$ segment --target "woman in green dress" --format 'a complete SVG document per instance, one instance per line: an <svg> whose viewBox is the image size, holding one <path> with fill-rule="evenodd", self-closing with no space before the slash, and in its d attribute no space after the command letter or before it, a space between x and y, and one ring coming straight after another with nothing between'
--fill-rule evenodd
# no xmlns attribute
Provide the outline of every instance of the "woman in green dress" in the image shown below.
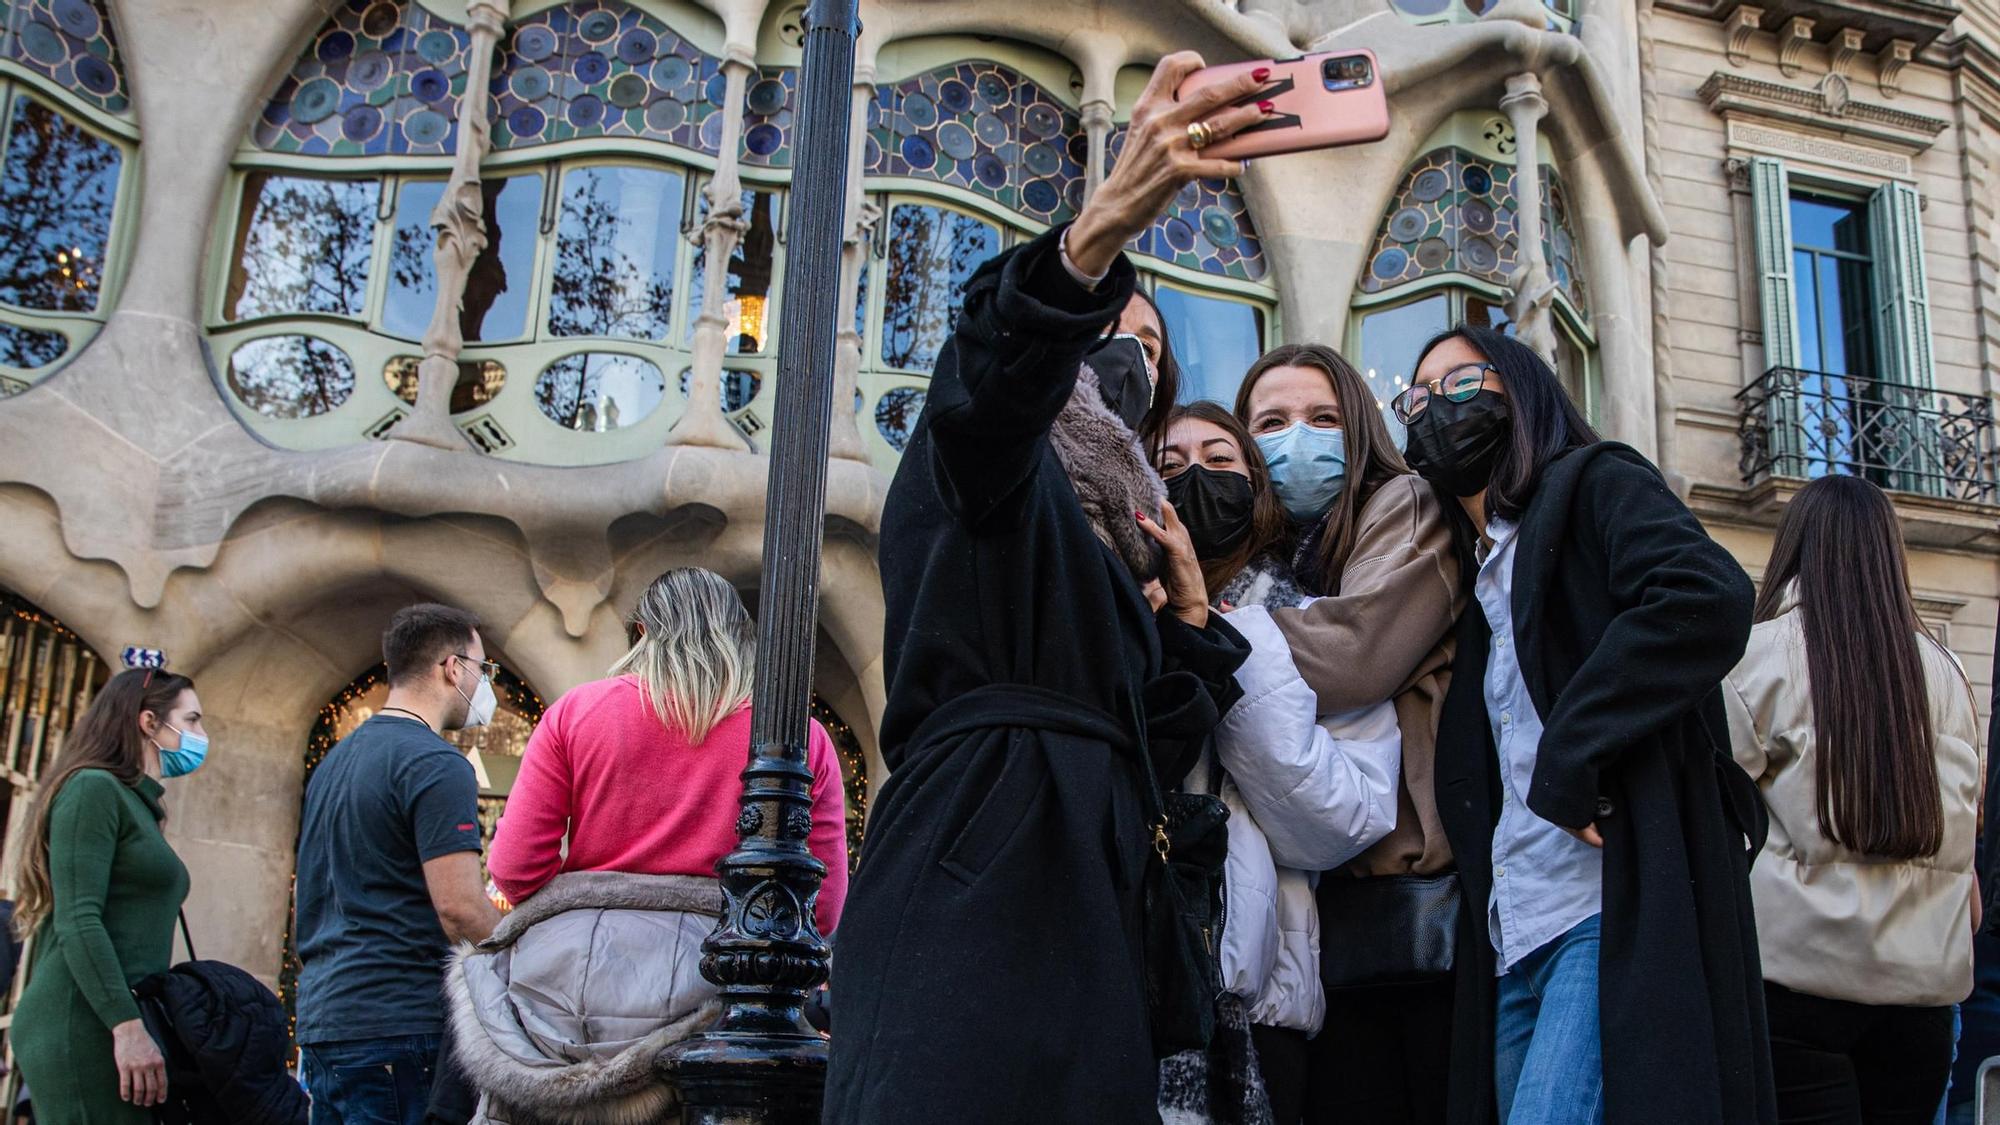
<svg viewBox="0 0 2000 1125"><path fill-rule="evenodd" d="M40 1125L144 1125L167 1094L163 1057L143 1025L130 987L144 977L170 968L174 923L189 886L187 870L162 835L161 779L185 775L200 764L208 748L198 699L189 678L158 670L132 669L117 675L102 689L53 762L35 799L16 883L19 890L14 921L18 934L35 936L32 961L11 1030L14 1052L31 1093Z"/></svg>

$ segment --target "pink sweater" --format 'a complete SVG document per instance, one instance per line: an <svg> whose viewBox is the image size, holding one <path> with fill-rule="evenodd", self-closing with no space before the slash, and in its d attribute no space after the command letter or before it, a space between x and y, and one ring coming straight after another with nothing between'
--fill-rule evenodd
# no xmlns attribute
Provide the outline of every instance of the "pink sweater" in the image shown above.
<svg viewBox="0 0 2000 1125"><path fill-rule="evenodd" d="M646 701L636 678L630 675L583 684L551 704L532 736L490 850L488 868L495 883L511 902L520 903L564 870L713 876L716 862L734 848L752 718L747 705L715 728L700 745L690 745L682 734L664 727ZM807 758L814 775L810 849L829 869L815 908L821 934L831 934L839 919L848 885L844 790L837 756L827 732L815 721L810 726ZM570 836L567 857L560 850L566 830Z"/></svg>

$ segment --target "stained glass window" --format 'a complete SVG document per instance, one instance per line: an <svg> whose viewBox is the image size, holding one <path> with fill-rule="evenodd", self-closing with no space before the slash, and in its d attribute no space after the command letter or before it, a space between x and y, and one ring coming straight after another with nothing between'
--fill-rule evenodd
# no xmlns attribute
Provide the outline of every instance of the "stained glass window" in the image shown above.
<svg viewBox="0 0 2000 1125"><path fill-rule="evenodd" d="M464 92L470 32L408 0L351 0L338 6L284 78L253 129L253 140L262 149L281 153L320 156L400 155L450 155L455 149L459 101Z"/></svg>
<svg viewBox="0 0 2000 1125"><path fill-rule="evenodd" d="M1127 248L1135 252L1203 273L1249 281L1263 280L1269 267L1245 200L1238 186L1221 180L1200 180L1184 186L1167 210ZM1107 170L1114 168L1127 136L1127 127L1121 125L1112 132L1107 145Z"/></svg>
<svg viewBox="0 0 2000 1125"><path fill-rule="evenodd" d="M977 268L1001 249L1000 230L992 224L943 207L901 202L892 208L889 220L881 358L889 367L927 373L934 367L941 347L955 326L967 284Z"/></svg>
<svg viewBox="0 0 2000 1125"><path fill-rule="evenodd" d="M102 290L123 155L119 146L94 134L55 109L23 93L15 93L7 126L4 165L0 170L0 303L51 312L88 312L96 310ZM6 97L7 87L0 84L0 100Z"/></svg>
<svg viewBox="0 0 2000 1125"><path fill-rule="evenodd" d="M570 168L565 173L548 320L549 331L556 336L599 336L654 340L666 337L672 310L685 181L681 173L656 167L606 165Z"/></svg>
<svg viewBox="0 0 2000 1125"><path fill-rule="evenodd" d="M355 390L355 372L346 352L325 340L303 335L284 335L258 338L239 345L229 357L228 383L239 399L256 412L276 419L299 419L324 414L341 406Z"/></svg>
<svg viewBox="0 0 2000 1125"><path fill-rule="evenodd" d="M864 174L928 179L971 191L1040 223L1067 222L1081 206L1088 146L1077 114L1036 82L1009 66L981 60L953 64L879 88L864 152Z"/></svg>
<svg viewBox="0 0 2000 1125"><path fill-rule="evenodd" d="M665 389L665 380L657 365L623 353L579 353L558 360L546 367L535 384L536 405L546 417L568 429L586 432L605 432L636 424L657 409Z"/></svg>
<svg viewBox="0 0 2000 1125"><path fill-rule="evenodd" d="M126 114L130 105L114 29L103 0L0 0L0 59L10 60L41 76L95 108L113 114Z"/></svg>
<svg viewBox="0 0 2000 1125"><path fill-rule="evenodd" d="M513 340L525 333L534 284L535 249L543 180L539 172L520 175L484 178L481 186L487 243L470 270L460 315L460 330L466 342ZM383 331L409 339L422 339L436 306L435 235L429 219L445 190L443 180L404 180L398 188L390 264L390 282L381 317Z"/></svg>
<svg viewBox="0 0 2000 1125"><path fill-rule="evenodd" d="M780 204L777 191L752 187L742 193L743 221L748 224L729 262L725 292L725 353L733 356L766 352L775 328L770 300L773 289ZM688 283L685 342L693 345L705 287L705 250L697 249ZM705 191L697 196L697 218L705 221L709 209Z"/></svg>
<svg viewBox="0 0 2000 1125"><path fill-rule="evenodd" d="M255 171L246 177L237 241L224 304L224 315L231 321L284 313L315 313L358 318L364 312L381 184L377 179L325 179Z"/></svg>

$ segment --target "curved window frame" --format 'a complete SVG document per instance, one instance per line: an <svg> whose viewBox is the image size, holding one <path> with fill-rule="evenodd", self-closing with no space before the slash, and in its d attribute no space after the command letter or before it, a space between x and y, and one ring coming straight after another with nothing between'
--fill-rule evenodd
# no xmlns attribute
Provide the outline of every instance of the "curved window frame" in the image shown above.
<svg viewBox="0 0 2000 1125"><path fill-rule="evenodd" d="M0 324L64 336L65 348L55 359L30 368L0 363L0 402L71 364L94 339L120 301L136 225L132 218L142 173L136 124L128 117L109 114L48 83L46 79L11 62L0 59L0 159L4 157L12 125L15 99L24 97L36 101L94 137L116 147L120 155L119 176L114 192L100 286L94 308L88 311L49 312L0 302Z"/></svg>

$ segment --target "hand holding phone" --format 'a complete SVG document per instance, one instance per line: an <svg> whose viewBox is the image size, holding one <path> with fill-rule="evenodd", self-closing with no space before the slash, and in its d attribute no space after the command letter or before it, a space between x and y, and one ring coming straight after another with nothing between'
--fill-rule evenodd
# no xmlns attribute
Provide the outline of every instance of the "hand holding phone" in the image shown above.
<svg viewBox="0 0 2000 1125"><path fill-rule="evenodd" d="M1253 105L1262 100L1274 103L1275 113L1201 149L1203 156L1235 160L1373 142L1387 135L1389 123L1386 95L1374 54L1366 49L1313 54L1290 60L1256 60L1202 69L1186 77L1176 91L1176 99L1185 102L1204 89L1239 82L1244 74L1264 70L1269 76L1257 89L1230 104Z"/></svg>

